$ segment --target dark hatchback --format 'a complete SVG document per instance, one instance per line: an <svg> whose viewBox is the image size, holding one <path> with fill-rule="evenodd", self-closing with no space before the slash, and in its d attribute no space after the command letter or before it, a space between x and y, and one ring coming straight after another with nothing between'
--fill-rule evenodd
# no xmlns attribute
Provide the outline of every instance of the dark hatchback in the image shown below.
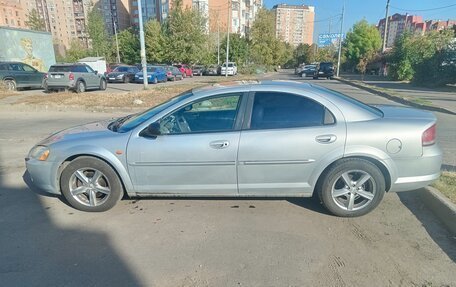
<svg viewBox="0 0 456 287"><path fill-rule="evenodd" d="M0 79L4 84L8 90L15 90L19 88L42 88L44 84L46 73L39 72L39 71L27 64L19 62L0 62Z"/></svg>
<svg viewBox="0 0 456 287"><path fill-rule="evenodd" d="M118 66L111 72L106 75L106 77L109 83L118 82L124 83L133 82L135 77L135 74L139 72L140 70L135 66L121 65L123 66Z"/></svg>

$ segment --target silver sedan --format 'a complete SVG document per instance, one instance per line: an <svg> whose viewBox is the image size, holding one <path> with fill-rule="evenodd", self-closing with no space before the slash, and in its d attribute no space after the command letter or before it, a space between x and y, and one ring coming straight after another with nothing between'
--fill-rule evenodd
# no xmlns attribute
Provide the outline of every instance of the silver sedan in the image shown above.
<svg viewBox="0 0 456 287"><path fill-rule="evenodd" d="M436 118L432 113L411 108L390 106L369 106L342 94L314 85L281 81L265 81L222 84L188 91L160 105L143 112L112 120L87 124L55 133L32 148L26 159L27 169L34 183L38 188L54 194L62 193L72 206L83 211L104 211L113 207L125 193L131 197L151 196L182 197L186 196L279 197L309 197L317 193L325 207L336 216L358 216L368 213L378 205L386 192L411 190L426 186L439 177L443 153L435 142Z"/></svg>

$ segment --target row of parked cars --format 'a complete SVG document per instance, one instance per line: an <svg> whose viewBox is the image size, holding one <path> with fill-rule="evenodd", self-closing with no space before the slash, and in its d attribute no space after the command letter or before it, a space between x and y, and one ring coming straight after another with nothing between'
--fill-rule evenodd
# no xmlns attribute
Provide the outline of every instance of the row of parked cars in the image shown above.
<svg viewBox="0 0 456 287"><path fill-rule="evenodd" d="M19 88L43 88L48 91L63 90L73 90L77 92L83 92L90 89L95 89L106 90L108 82L113 83L117 82L126 83L133 82L142 83L146 76L149 83L154 83L181 80L188 77L207 75L237 75L237 68L235 62L229 62L227 66L224 64L221 66L212 65L207 67L200 65L191 66L183 64L173 65L147 65L147 75L144 75L140 65L129 65L117 64L111 67L110 71L105 74L99 72L93 69L88 65L83 63L68 63L52 65L47 73L40 72L28 65L20 62L0 62L0 78L8 90L15 90Z"/></svg>
<svg viewBox="0 0 456 287"><path fill-rule="evenodd" d="M321 62L319 63L307 64L302 64L295 68L295 74L299 76L304 78L308 77L312 77L314 79L323 78L332 79L334 76L334 64L331 62Z"/></svg>

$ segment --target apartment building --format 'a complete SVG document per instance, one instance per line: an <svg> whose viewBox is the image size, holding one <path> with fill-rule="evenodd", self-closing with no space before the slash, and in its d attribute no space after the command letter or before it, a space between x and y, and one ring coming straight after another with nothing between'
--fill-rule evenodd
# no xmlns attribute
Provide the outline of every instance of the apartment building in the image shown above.
<svg viewBox="0 0 456 287"><path fill-rule="evenodd" d="M418 33L423 34L426 30L426 25L423 20L422 16L410 15L407 14L403 15L396 13L388 18L388 24L386 40L386 48L391 48L398 37L404 33L405 31L409 31L413 33ZM385 25L385 17L378 22L378 28L383 40L384 35Z"/></svg>
<svg viewBox="0 0 456 287"><path fill-rule="evenodd" d="M26 22L27 20L27 11L24 7L23 3L19 0L0 0L0 26L12 27L17 28L27 28Z"/></svg>
<svg viewBox="0 0 456 287"><path fill-rule="evenodd" d="M307 44L311 45L313 42L314 23L315 13L314 6L302 5L294 5L280 4L274 6L273 10L275 14L276 26L276 37L294 46L298 46L300 44Z"/></svg>
<svg viewBox="0 0 456 287"><path fill-rule="evenodd" d="M438 31L454 28L452 27L456 25L456 20L450 20L450 19L445 21L439 20L430 20L426 21L426 31Z"/></svg>
<svg viewBox="0 0 456 287"><path fill-rule="evenodd" d="M231 25L230 29L231 33L239 33L244 36L249 30L255 18L256 14L263 4L263 0L182 0L182 7L185 9L195 9L201 12L203 16L207 18L206 29L209 32L216 32L219 30L223 32L227 31L228 16L229 12ZM168 16L170 11L175 3L175 0L141 0L143 21L145 22L151 19L156 19L162 23ZM139 21L138 15L137 0L131 1L131 21L133 25L138 25Z"/></svg>
<svg viewBox="0 0 456 287"><path fill-rule="evenodd" d="M130 0L93 0L93 9L98 9L102 14L104 18L106 27L109 34L113 35L115 31L120 31L126 29L131 26L131 22L130 11L131 9Z"/></svg>

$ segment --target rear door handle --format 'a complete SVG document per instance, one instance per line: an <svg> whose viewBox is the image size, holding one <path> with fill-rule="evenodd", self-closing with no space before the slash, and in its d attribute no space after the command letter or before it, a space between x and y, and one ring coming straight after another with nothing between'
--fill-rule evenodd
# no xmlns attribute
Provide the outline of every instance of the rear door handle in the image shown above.
<svg viewBox="0 0 456 287"><path fill-rule="evenodd" d="M222 149L227 148L230 144L230 142L226 140L221 140L219 141L214 141L210 143L210 147L211 147L215 149Z"/></svg>
<svg viewBox="0 0 456 287"><path fill-rule="evenodd" d="M316 137L315 140L320 143L325 144L327 144L335 142L337 138L337 136L333 134L328 134L326 135L321 135Z"/></svg>

